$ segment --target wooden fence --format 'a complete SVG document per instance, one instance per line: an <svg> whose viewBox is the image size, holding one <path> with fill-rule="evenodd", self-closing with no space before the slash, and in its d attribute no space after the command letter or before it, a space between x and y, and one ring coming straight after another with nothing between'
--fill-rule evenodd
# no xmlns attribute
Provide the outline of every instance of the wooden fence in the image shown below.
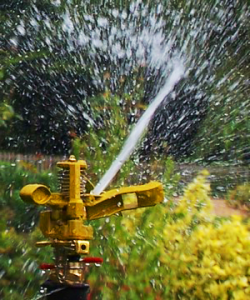
<svg viewBox="0 0 250 300"><path fill-rule="evenodd" d="M43 170L53 169L58 161L61 161L66 159L66 157L60 156L45 155L37 154L20 154L5 152L0 152L0 163L1 161L8 162L14 164L23 164L28 163L39 171L45 171Z"/></svg>

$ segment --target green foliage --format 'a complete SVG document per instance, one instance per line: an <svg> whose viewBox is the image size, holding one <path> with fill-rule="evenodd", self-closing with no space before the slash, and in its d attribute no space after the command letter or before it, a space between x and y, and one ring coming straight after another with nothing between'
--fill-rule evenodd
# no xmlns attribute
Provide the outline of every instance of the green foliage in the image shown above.
<svg viewBox="0 0 250 300"><path fill-rule="evenodd" d="M33 227L37 222L38 217L39 209L33 206L30 206L24 203L19 196L19 193L22 187L30 183L39 183L44 184L48 186L54 191L56 184L56 175L48 171L42 172L40 174L32 164L20 161L20 163L14 164L3 162L0 163L0 211L6 208L10 209L12 213L8 215L8 220L16 229L21 230L27 230Z"/></svg>
<svg viewBox="0 0 250 300"><path fill-rule="evenodd" d="M49 248L40 250L35 247L35 243L43 237L38 229L34 229L39 217L39 210L26 204L20 199L19 194L21 188L28 183L42 183L49 186L55 190L55 175L48 172L39 173L33 165L22 161L16 164L1 162L0 167L0 298L4 300L9 300L30 299L38 289L41 283L44 278L39 270L38 264L45 261L47 262L52 258L52 254Z"/></svg>
<svg viewBox="0 0 250 300"><path fill-rule="evenodd" d="M238 207L246 206L248 209L250 206L250 184L248 183L247 183L243 185L237 185L235 189L228 192L227 196L227 200L230 205L237 208Z"/></svg>
<svg viewBox="0 0 250 300"><path fill-rule="evenodd" d="M168 199L175 195L178 191L179 193L178 188L181 177L180 174L175 172L175 165L173 159L172 159L169 157L168 157L165 163L165 171L162 177L162 181L164 188L164 190L165 198Z"/></svg>
<svg viewBox="0 0 250 300"><path fill-rule="evenodd" d="M13 118L16 117L15 113L12 106L9 105L5 103L1 103L3 104L0 104L0 127L7 127L7 122ZM1 77L1 73L0 75Z"/></svg>
<svg viewBox="0 0 250 300"><path fill-rule="evenodd" d="M3 300L30 300L41 284L46 279L44 277L39 269L39 263L44 262L48 262L51 260L52 254L49 248L40 250L35 247L35 242L42 239L41 232L37 229L30 233L17 233L15 229L6 225L8 215L14 213L9 209L8 208L0 210L0 298Z"/></svg>
<svg viewBox="0 0 250 300"><path fill-rule="evenodd" d="M208 299L246 299L250 297L249 280L249 253L250 249L249 234L249 226L243 223L237 218L220 220L210 215L209 185L205 182L205 175L200 175L186 189L180 200L174 205L170 202L145 210L127 213L123 218L112 218L104 220L96 229L96 238L92 253L103 256L105 262L102 268L92 271L89 278L94 294L101 294L97 287L101 287L102 299Z"/></svg>
<svg viewBox="0 0 250 300"><path fill-rule="evenodd" d="M194 158L201 158L203 161L207 159L212 161L216 160L233 161L240 161L247 162L245 159L245 154L248 154L249 150L250 134L250 123L247 111L250 109L249 85L244 89L239 89L239 87L245 85L245 81L249 77L248 70L244 69L242 66L231 70L233 63L231 61L223 67L217 75L217 84L214 84L210 92L212 93L210 103L206 117L203 121L193 144Z"/></svg>

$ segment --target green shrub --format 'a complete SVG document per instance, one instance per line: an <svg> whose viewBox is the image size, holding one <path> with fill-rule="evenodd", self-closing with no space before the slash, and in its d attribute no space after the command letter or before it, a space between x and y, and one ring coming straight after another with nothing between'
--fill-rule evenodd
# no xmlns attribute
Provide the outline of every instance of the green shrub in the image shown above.
<svg viewBox="0 0 250 300"><path fill-rule="evenodd" d="M94 294L100 294L99 288L102 294L101 299L217 299L248 299L250 295L249 281L250 275L249 255L250 251L249 226L242 223L238 216L230 219L219 220L210 214L211 203L209 197L209 185L205 182L205 175L200 175L187 188L177 204L171 202L141 211L129 212L122 218L109 218L99 223L96 229L96 238L91 248L95 255L103 255L105 262L103 267L91 273L89 278Z"/></svg>
<svg viewBox="0 0 250 300"><path fill-rule="evenodd" d="M39 263L44 262L49 262L52 257L51 249L47 248L40 249L36 248L35 243L42 238L40 231L37 229L30 233L19 233L13 228L6 227L6 216L13 213L8 209L0 210L0 299L5 300L27 300L31 299L45 278L39 268Z"/></svg>
<svg viewBox="0 0 250 300"><path fill-rule="evenodd" d="M7 208L12 212L8 215L7 222L14 226L18 231L27 230L33 228L37 222L39 213L39 208L24 203L19 196L19 193L22 187L30 183L39 183L44 184L50 187L54 190L56 185L56 178L55 174L49 171L39 172L36 169L32 164L21 162L17 164L13 164L5 162L0 162L0 210Z"/></svg>
<svg viewBox="0 0 250 300"><path fill-rule="evenodd" d="M242 206L246 206L248 209L250 206L250 185L248 182L247 184L235 186L237 187L233 190L228 192L227 199L228 203L232 206L237 208Z"/></svg>
<svg viewBox="0 0 250 300"><path fill-rule="evenodd" d="M19 196L20 189L25 185L29 183L42 183L48 185L54 189L55 187L55 178L54 174L47 172L39 173L33 165L22 162L15 164L1 162L0 165L0 299L9 300L30 299L38 289L43 279L41 272L38 266L39 262L47 261L52 258L51 249L37 249L35 245L36 241L42 238L40 231L37 229L34 230L39 218L39 208L25 204Z"/></svg>

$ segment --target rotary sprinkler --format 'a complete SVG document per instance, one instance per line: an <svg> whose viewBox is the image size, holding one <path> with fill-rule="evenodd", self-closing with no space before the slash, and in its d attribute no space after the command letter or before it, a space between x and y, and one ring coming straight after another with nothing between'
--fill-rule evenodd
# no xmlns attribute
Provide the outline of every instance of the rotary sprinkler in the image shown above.
<svg viewBox="0 0 250 300"><path fill-rule="evenodd" d="M87 165L84 160L76 160L75 156L70 156L67 161L58 162L57 165L60 169L59 176L59 187L60 191L52 194L47 186L39 184L31 184L24 186L20 192L21 197L26 203L45 206L49 209L40 212L40 230L47 239L36 243L37 247L52 246L54 251L54 264L41 264L41 270L50 269L49 278L42 286L44 294L44 299L53 300L67 300L71 299L78 300L86 300L89 293L89 286L85 283L87 266L90 263L102 263L102 258L88 257L90 250L90 242L93 238L93 227L85 224L85 221L97 219L119 213L124 210L128 210L155 205L162 202L164 198L162 183L156 182L151 182L144 185L125 187L120 188L103 192L99 195L90 194L94 187L87 177L86 171Z"/></svg>

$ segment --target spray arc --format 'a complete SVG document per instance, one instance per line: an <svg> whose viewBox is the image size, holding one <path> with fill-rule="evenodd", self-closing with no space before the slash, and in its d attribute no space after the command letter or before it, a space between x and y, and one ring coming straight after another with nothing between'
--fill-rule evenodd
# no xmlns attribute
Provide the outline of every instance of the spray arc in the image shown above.
<svg viewBox="0 0 250 300"><path fill-rule="evenodd" d="M86 173L87 163L83 160L76 160L74 156L70 156L69 160L56 163L61 171L59 174L59 184L60 192L56 193L51 193L49 187L38 184L31 184L24 186L20 192L21 199L29 204L42 205L48 207L48 209L40 212L40 229L44 235L48 240L36 243L38 247L51 246L54 248L54 265L49 267L50 271L50 281L58 285L74 286L83 284L85 279L85 267L88 257L82 258L90 253L90 242L93 237L93 227L84 223L87 221L92 220L113 215L124 210L128 210L155 205L162 202L164 198L162 184L158 182L151 182L144 185L125 187L104 192L99 195L90 194L94 187L87 177Z"/></svg>

